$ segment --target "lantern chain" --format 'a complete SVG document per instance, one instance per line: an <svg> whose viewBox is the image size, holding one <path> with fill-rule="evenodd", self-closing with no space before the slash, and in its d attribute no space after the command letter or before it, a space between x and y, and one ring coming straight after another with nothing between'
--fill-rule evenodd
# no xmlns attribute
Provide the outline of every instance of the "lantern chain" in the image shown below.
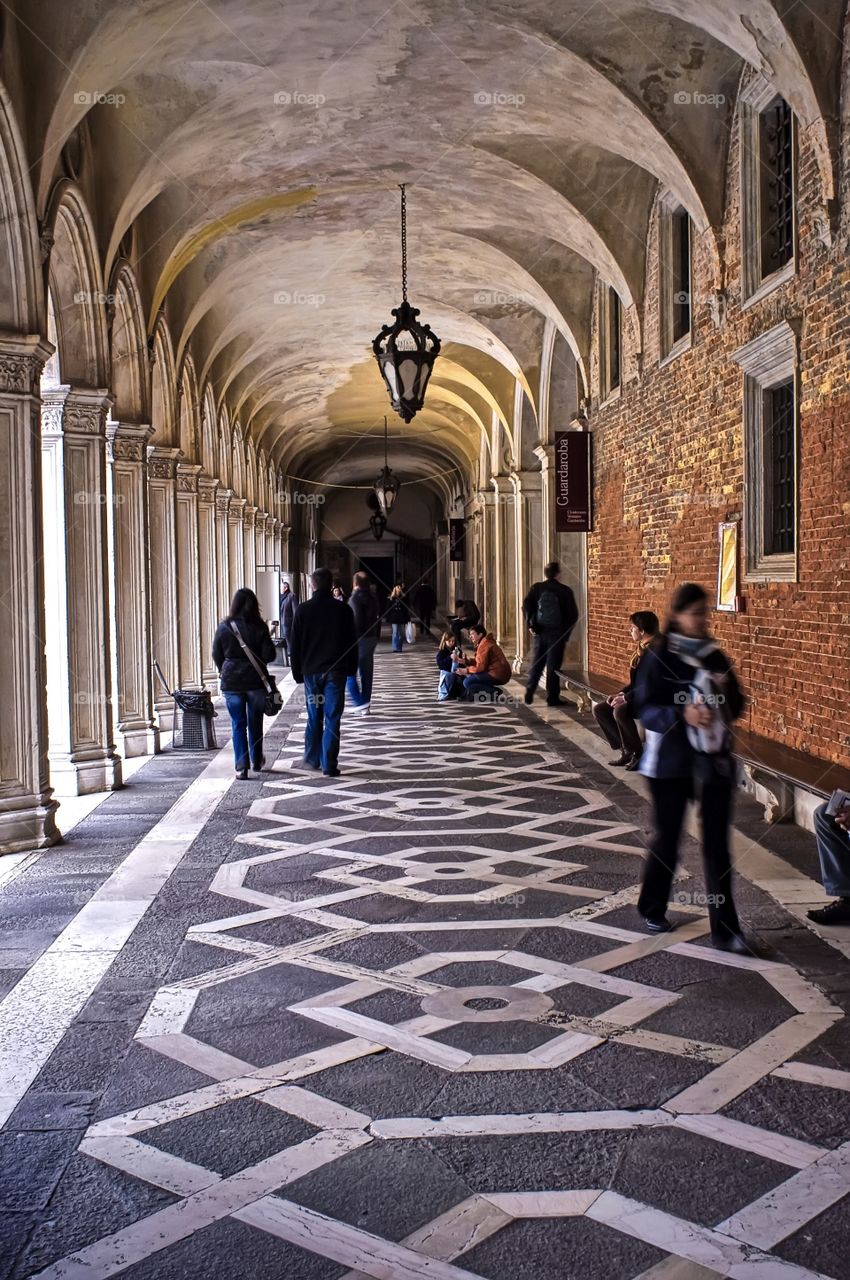
<svg viewBox="0 0 850 1280"><path fill-rule="evenodd" d="M406 184L399 184L401 192L401 241L402 263L402 281L403 301L407 303L407 242L406 219Z"/></svg>

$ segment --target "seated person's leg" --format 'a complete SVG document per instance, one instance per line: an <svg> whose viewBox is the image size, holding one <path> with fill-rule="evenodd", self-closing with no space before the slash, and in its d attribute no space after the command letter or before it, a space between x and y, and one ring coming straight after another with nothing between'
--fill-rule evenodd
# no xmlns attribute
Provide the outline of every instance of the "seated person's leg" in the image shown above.
<svg viewBox="0 0 850 1280"><path fill-rule="evenodd" d="M835 818L826 813L827 805L823 804L815 812L815 830L823 884L826 892L837 900L822 909L808 912L808 917L818 924L835 924L850 923L850 834L837 823Z"/></svg>

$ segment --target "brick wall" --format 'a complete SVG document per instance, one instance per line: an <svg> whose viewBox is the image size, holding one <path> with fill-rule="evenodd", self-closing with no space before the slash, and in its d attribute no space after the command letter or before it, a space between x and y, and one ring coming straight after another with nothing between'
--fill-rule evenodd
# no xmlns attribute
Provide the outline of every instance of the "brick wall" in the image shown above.
<svg viewBox="0 0 850 1280"><path fill-rule="evenodd" d="M725 324L716 329L707 301L714 286L707 244L694 238L692 349L659 367L656 218L651 222L643 323L643 359L638 361L633 324L624 323L624 383L618 399L602 406L592 403L591 422L595 437L595 525L588 541L589 666L598 672L624 676L629 648L626 617L636 608L652 608L662 616L672 588L684 579L700 581L715 599L718 556L717 523L743 514L743 422L741 369L729 357L738 347L786 318L800 328L801 392L799 434L799 574L797 583L755 584L739 579L746 611L712 616L718 642L734 657L751 700L743 725L758 733L831 761L850 762L850 448L850 288L847 234L842 228L829 246L822 240L822 212L814 155L803 130L799 129L797 176L798 244L796 277L747 310L741 310L740 191L738 133L732 135L728 161L726 217L721 232L723 284L727 299ZM592 393L598 397L597 360L591 358Z"/></svg>

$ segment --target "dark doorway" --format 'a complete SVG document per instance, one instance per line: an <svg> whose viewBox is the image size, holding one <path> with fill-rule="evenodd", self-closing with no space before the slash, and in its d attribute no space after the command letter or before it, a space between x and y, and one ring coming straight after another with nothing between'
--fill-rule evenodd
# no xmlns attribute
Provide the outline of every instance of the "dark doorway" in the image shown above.
<svg viewBox="0 0 850 1280"><path fill-rule="evenodd" d="M394 558L390 556L359 557L359 569L369 574L374 581L382 615L383 614L387 598L392 588L395 579L394 566Z"/></svg>

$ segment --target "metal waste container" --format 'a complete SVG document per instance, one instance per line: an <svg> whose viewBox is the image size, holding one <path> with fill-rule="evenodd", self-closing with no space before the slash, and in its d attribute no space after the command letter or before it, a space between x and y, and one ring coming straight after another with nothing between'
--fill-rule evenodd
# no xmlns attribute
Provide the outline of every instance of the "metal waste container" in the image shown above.
<svg viewBox="0 0 850 1280"><path fill-rule="evenodd" d="M210 691L206 689L194 690L186 690L176 689L173 694L176 706L180 709L182 721L180 733L174 736L174 747L190 750L216 750L217 746L213 721L216 715Z"/></svg>

